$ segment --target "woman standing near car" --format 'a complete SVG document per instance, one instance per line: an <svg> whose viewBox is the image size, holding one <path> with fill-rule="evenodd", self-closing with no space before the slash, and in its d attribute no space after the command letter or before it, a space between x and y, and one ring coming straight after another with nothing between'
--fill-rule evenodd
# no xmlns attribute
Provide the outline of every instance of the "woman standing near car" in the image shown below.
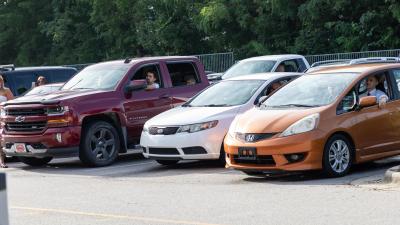
<svg viewBox="0 0 400 225"><path fill-rule="evenodd" d="M0 103L3 102L13 99L14 99L14 97L12 93L9 89L4 86L4 79L2 75L0 73ZM7 167L5 163L5 155L1 147L0 149L0 168L7 168Z"/></svg>

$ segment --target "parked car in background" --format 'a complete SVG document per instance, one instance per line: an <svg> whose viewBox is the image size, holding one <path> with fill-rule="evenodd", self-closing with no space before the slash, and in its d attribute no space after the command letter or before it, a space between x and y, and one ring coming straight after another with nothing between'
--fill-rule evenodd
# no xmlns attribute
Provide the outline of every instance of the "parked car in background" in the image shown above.
<svg viewBox="0 0 400 225"><path fill-rule="evenodd" d="M285 55L271 55L255 57L250 58L242 60L238 62L231 67L224 73L216 73L208 75L208 79L213 83L223 79L227 79L248 74L264 73L269 72L303 72L309 68L310 66L308 62L303 55L299 55L287 54Z"/></svg>
<svg viewBox="0 0 400 225"><path fill-rule="evenodd" d="M239 116L233 121L225 141L226 160L229 167L243 171L251 175L258 175L268 172L313 170L322 169L329 176L335 177L347 174L353 164L375 160L400 154L400 116L398 108L400 107L400 63L385 62L381 60L375 61L358 59L344 65L325 67L302 76L280 89L258 107L254 108ZM377 101L388 101L384 106L378 106ZM378 100L375 95L378 89L381 94Z"/></svg>
<svg viewBox="0 0 400 225"><path fill-rule="evenodd" d="M155 159L159 163L165 165L174 164L181 160L219 159L225 163L225 153L223 149L223 140L231 123L235 116L244 112L256 105L262 97L270 95L277 89L301 75L298 73L263 73L265 74L249 75L224 80L206 89L181 106L165 112L147 121L142 132L140 144L143 148L145 157Z"/></svg>
<svg viewBox="0 0 400 225"><path fill-rule="evenodd" d="M43 85L35 87L32 89L28 91L24 94L24 96L37 95L49 94L57 91L61 89L61 87L65 84L63 83L55 83L51 84Z"/></svg>
<svg viewBox="0 0 400 225"><path fill-rule="evenodd" d="M119 153L132 152L142 153L142 150L137 148L144 123L149 119L158 114L183 103L209 85L202 63L195 57L150 57L112 61L91 65L82 70L66 83L59 91L46 95L40 95L24 96L5 103L1 113L1 118L4 125L2 136L2 146L8 156L18 156L21 161L32 166L38 166L46 164L54 157L60 157L79 156L84 164L92 166L105 166L113 163ZM148 87L145 78L150 74L154 75L159 88L154 86Z"/></svg>
<svg viewBox="0 0 400 225"><path fill-rule="evenodd" d="M11 89L14 96L19 96L23 94L32 88L32 83L37 81L38 76L44 76L48 83L52 83L65 82L78 72L75 68L58 66L29 67L15 67L12 65L6 65L4 66L0 66L0 72L5 80L5 86Z"/></svg>

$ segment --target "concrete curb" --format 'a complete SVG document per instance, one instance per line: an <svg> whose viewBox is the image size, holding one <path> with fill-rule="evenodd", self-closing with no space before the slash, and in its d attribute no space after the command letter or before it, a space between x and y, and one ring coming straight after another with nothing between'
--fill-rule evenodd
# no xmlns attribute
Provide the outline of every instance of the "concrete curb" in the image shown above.
<svg viewBox="0 0 400 225"><path fill-rule="evenodd" d="M384 182L387 183L393 183L400 184L400 166L395 166L397 167L393 167L387 170L384 177Z"/></svg>
<svg viewBox="0 0 400 225"><path fill-rule="evenodd" d="M8 208L7 203L6 180L6 176L4 173L0 173L0 225L7 225L9 224L8 217Z"/></svg>

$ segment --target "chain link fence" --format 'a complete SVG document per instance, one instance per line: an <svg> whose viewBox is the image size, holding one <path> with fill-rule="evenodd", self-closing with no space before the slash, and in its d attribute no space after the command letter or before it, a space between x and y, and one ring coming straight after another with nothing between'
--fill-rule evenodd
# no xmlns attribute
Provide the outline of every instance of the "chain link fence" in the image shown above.
<svg viewBox="0 0 400 225"><path fill-rule="evenodd" d="M399 57L400 55L400 49L393 49L391 50L385 50L369 51L359 52L339 53L328 54L314 55L308 55L304 57L308 60L308 61L310 65L316 62L321 61L331 60L350 59L364 58L371 57Z"/></svg>

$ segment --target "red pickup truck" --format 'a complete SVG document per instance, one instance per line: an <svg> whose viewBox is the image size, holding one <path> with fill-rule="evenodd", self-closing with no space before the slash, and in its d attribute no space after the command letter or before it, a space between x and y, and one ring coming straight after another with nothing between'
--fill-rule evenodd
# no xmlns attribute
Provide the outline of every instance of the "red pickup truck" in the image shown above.
<svg viewBox="0 0 400 225"><path fill-rule="evenodd" d="M25 96L3 103L1 111L2 135L1 140L3 148L7 156L17 156L23 162L32 166L39 166L47 164L54 157L62 157L79 156L83 163L90 166L105 166L114 162L118 153L135 152L141 152L138 148L142 127L147 120L158 114L184 102L209 85L203 66L196 57L174 57L154 57L120 60L101 63L87 67L72 78L57 92L45 95ZM153 74L155 81L153 85L149 85L149 73Z"/></svg>

